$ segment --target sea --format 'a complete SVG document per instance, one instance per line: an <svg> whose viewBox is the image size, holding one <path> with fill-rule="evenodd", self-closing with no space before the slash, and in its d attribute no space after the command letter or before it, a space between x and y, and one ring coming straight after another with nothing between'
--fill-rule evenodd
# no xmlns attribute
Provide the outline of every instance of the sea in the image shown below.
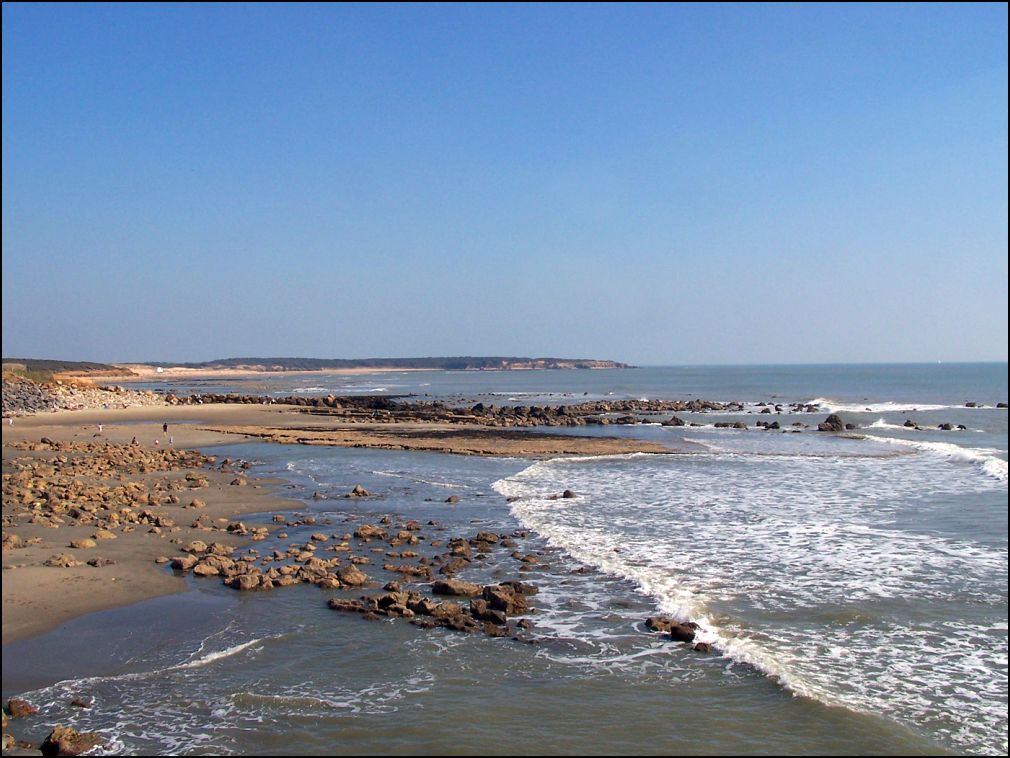
<svg viewBox="0 0 1010 758"><path fill-rule="evenodd" d="M549 429L553 433L625 435L664 443L671 453L538 460L457 456L437 453L254 444L228 445L207 452L253 462L252 474L276 478L278 492L295 500L291 520L312 514L317 524L292 527L256 546L264 552L307 540L312 532L341 533L364 521L418 519L425 537L469 535L481 530L514 535L520 553L539 557L525 570L502 549L458 576L463 580L518 579L538 585L532 629L518 640L416 628L402 620L369 621L327 608L330 595L356 596L306 585L259 593L238 593L213 580L189 578L189 591L77 619L45 635L3 646L3 697L21 696L45 709L48 721L103 734L108 754L883 754L1008 754L1007 579L1007 408L1007 363L908 365L684 367L552 371L388 372L364 375L275 375L267 378L147 385L156 390L297 395L393 394L466 403L541 405L608 399L703 399L744 403L738 413L678 413L687 426L661 426L670 413L647 417L639 425ZM714 652L703 654L643 627L654 614L694 621ZM857 427L840 435L815 431L830 412ZM358 483L376 496L351 500L340 497ZM377 562L361 568L382 583L389 578ZM790 413L789 403L818 404L817 413ZM716 428L716 421L745 421L747 430ZM244 518L247 524L271 524L271 513ZM778 431L755 428L757 420L779 421ZM86 710L69 704L76 696L92 703ZM551 499L567 488L576 498Z"/></svg>

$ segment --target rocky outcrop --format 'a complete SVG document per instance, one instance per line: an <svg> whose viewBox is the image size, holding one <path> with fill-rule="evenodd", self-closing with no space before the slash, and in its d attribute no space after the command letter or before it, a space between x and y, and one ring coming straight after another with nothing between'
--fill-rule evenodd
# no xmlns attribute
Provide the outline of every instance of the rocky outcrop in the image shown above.
<svg viewBox="0 0 1010 758"><path fill-rule="evenodd" d="M3 379L2 408L4 417L22 416L51 411L149 406L165 405L164 397L152 392L127 390L120 387L96 387L87 382L57 380L41 384L22 378L12 378Z"/></svg>
<svg viewBox="0 0 1010 758"><path fill-rule="evenodd" d="M79 732L71 728L63 726L57 726L46 738L40 747L41 752L43 756L76 756L105 744L101 736L95 733Z"/></svg>
<svg viewBox="0 0 1010 758"><path fill-rule="evenodd" d="M837 414L830 414L825 420L825 421L818 424L818 431L827 432L840 432L845 430L845 424Z"/></svg>

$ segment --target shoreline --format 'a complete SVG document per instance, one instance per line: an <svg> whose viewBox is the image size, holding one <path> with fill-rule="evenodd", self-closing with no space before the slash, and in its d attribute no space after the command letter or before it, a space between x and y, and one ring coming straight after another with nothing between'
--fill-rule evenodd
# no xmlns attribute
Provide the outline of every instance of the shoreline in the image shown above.
<svg viewBox="0 0 1010 758"><path fill-rule="evenodd" d="M213 538L238 549L248 547L250 540L227 534L223 525L247 514L298 510L302 501L283 498L278 491L285 480L248 477L248 486L232 487L236 471L198 468L208 486L180 492L180 503L150 506L151 513L173 520L168 528L140 526L89 548L70 548L70 542L93 539L95 525L15 523L10 512L18 503L4 501L3 644L41 635L77 617L187 590L185 577L167 572L155 559L179 554L179 545L195 539L211 539L207 527L188 523L197 516L214 525ZM288 406L165 406L47 412L19 418L16 424L3 427L3 463L5 486L17 458L43 464L59 451L18 449L23 445L37 445L43 437L79 456L79 449L97 442L126 447L136 437L140 451L165 451L168 444L162 425L167 422L173 450L212 452L212 447L243 442L291 444L315 444L539 459L567 455L595 455L637 452L668 453L675 451L653 443L613 437L581 437L514 430L427 424L334 424L326 419L313 419ZM65 567L44 566L45 561L59 554L67 554L84 565ZM118 474L112 480L125 485L151 479L151 475ZM100 567L89 566L84 561L100 557L116 563ZM175 481L184 475L185 468L174 468L163 477ZM185 508L194 495L205 504L198 509ZM9 547L8 536L14 534L23 546Z"/></svg>
<svg viewBox="0 0 1010 758"><path fill-rule="evenodd" d="M92 485L143 486L179 482L187 472L198 471L206 486L176 489L178 503L138 504L137 508L168 520L165 527L126 523L121 529L104 529L115 537L96 540L98 523L77 523L58 515L51 520L39 516L16 523L12 512L19 504L4 496L3 603L2 644L42 635L77 617L187 590L187 580L155 562L160 556L170 557L179 553L179 545L195 539L214 539L239 550L250 545L249 537L227 533L225 526L248 514L292 510L299 502L283 498L278 492L283 480L249 477L245 486L232 486L236 471L180 466L144 474L115 474L103 480L89 480ZM3 464L5 488L17 462L44 465L60 456L86 462L89 454L78 449L95 442L126 446L140 427L132 424L116 426L117 417L162 411L158 408L132 408L119 411L64 411L21 418L16 426L3 428ZM225 442L178 426L172 430L176 451L193 451ZM67 450L26 450L12 445L37 444L44 436ZM63 567L43 565L57 555L69 556L82 565ZM159 450L145 434L139 450L152 454ZM85 561L102 558L113 563L93 567ZM92 418L100 418L104 428L99 437ZM94 543L89 547L70 547L82 540ZM192 501L200 501L201 507L188 507Z"/></svg>

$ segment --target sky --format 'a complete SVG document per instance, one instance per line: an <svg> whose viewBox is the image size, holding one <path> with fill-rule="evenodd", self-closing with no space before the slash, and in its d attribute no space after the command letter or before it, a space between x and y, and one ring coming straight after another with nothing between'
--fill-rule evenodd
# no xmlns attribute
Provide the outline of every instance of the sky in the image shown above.
<svg viewBox="0 0 1010 758"><path fill-rule="evenodd" d="M4 3L2 13L2 355L102 361L195 361L236 356L381 357L500 355L604 358L645 365L1007 360L1008 5L889 5L93 5Z"/></svg>

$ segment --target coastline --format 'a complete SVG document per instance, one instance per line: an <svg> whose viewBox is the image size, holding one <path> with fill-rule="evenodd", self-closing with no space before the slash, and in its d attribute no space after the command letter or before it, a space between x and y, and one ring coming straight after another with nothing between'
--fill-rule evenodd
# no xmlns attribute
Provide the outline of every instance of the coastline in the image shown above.
<svg viewBox="0 0 1010 758"><path fill-rule="evenodd" d="M296 503L275 494L280 480L249 478L246 486L230 486L236 473L206 468L198 469L208 484L197 489L182 490L179 504L146 505L144 510L173 520L173 526L164 528L139 526L127 532L115 531L115 539L94 540L95 547L72 548L69 543L94 537L95 525L29 523L9 524L9 504L5 496L2 644L42 634L76 617L186 590L186 579L154 561L160 556L171 557L179 552L178 544L209 537L236 548L244 547L250 540L226 532L223 526L246 514L292 509ZM13 460L30 458L39 463L53 457L43 451L22 450L10 445L39 441L43 436L60 445L104 442L125 446L135 435L143 438L142 449L153 452L153 432L161 433L161 423L173 420L159 408L134 408L115 411L65 411L20 418L13 427L3 427L3 456L5 483ZM191 450L225 441L172 424L176 450ZM69 555L83 565L64 567L47 566L43 563L55 555ZM110 480L127 485L151 480L152 474L130 476L118 475ZM169 482L181 479L187 471L181 467L157 474ZM132 423L137 411L145 411L151 421L150 428ZM85 561L99 557L115 563L94 567ZM15 548L7 543L12 534L23 543ZM185 507L195 498L204 504L199 509ZM210 526L193 526L191 522L199 518ZM103 423L102 436L97 436L96 423Z"/></svg>
<svg viewBox="0 0 1010 758"><path fill-rule="evenodd" d="M4 510L4 538L15 534L22 544L15 549L4 544L3 605L3 644L40 635L76 617L186 590L186 579L155 563L155 559L179 554L178 545L196 539L208 539L208 527L189 523L198 516L217 525L212 538L237 548L247 546L249 540L226 533L223 525L245 514L296 510L300 502L283 498L275 492L284 481L249 477L247 486L231 486L236 472L204 468L200 469L208 485L192 492L205 504L198 511L183 507L191 499L185 495L180 504L150 506L151 513L172 518L173 526L163 529L137 528L84 550L68 547L72 541L90 539L96 531L92 525L9 523L7 501ZM30 457L41 463L48 455L15 447L46 438L59 445L85 445L98 442L125 447L136 437L141 449L154 452L169 444L161 425L167 422L174 450L212 450L213 446L243 442L325 445L542 459L566 455L600 455L638 452L669 453L669 449L654 443L611 437L584 437L462 425L342 423L307 416L290 407L241 405L165 406L47 412L19 418L13 426L3 426L3 456L5 481L14 459ZM67 567L44 566L45 561L57 554L68 554L84 565ZM84 562L97 556L116 563L100 567L89 566ZM119 483L130 484L145 477L118 475ZM179 468L169 472L168 479L180 479L186 470Z"/></svg>

